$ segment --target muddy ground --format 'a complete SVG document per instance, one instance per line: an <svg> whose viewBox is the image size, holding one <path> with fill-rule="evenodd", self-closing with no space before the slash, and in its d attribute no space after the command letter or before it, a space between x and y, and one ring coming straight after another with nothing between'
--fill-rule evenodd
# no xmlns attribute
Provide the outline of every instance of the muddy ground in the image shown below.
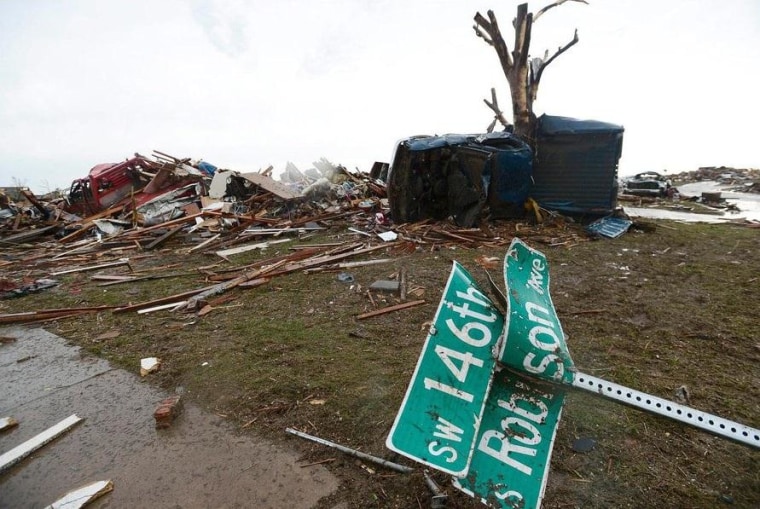
<svg viewBox="0 0 760 509"><path fill-rule="evenodd" d="M483 284L482 257L503 257L506 246L472 249L455 244L400 244L361 259L392 257L391 263L350 269L354 282L340 282L335 271L287 275L255 289L233 291L203 316L162 311L143 315L103 313L44 324L49 330L135 373L142 357L157 356L163 359L162 370L149 376L149 381L171 391L181 386L189 399L236 424L240 432L264 437L296 448L308 462L322 462L342 480L341 488L320 509L345 501L348 507L409 508L430 506L430 494L419 470L407 476L285 434L288 426L368 453L413 466L411 462L388 451L383 445L407 386L453 261L458 260ZM685 384L693 407L760 428L760 321L756 318L760 296L760 231L742 226L658 222L654 231L632 231L615 240L588 240L579 229L575 240L553 248L546 245L557 232L530 229L525 241L546 254L551 262L552 296L575 362L582 371L669 399ZM648 414L584 394L569 393L558 433L543 508L673 507L760 507L760 452ZM63 284L41 293L0 302L0 313L75 306L140 302L207 285L199 268L221 263L213 271L288 252L289 244L274 245L266 251L235 256L229 264L209 254L182 254L180 240L157 255L133 260L135 269L183 274L165 279L102 287L85 272L58 277ZM359 321L356 314L399 302L397 296L365 293L372 281L397 277L405 269L410 299L425 298L425 305ZM336 224L330 230L293 244L349 241L346 225ZM449 487L445 475L433 474L450 495L448 508L482 507L477 502ZM13 265L3 270L8 275L44 276L45 268ZM597 443L589 453L573 452L574 440L589 437ZM515 228L496 225L492 229L507 244Z"/></svg>

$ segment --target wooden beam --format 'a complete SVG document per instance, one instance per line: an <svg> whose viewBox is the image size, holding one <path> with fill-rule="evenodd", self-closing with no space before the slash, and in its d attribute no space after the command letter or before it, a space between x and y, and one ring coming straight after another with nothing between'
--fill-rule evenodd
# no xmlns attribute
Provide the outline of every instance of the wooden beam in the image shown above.
<svg viewBox="0 0 760 509"><path fill-rule="evenodd" d="M369 312L358 315L355 317L359 320L381 315L412 307L418 306L427 302L424 300L416 300L379 309Z"/></svg>
<svg viewBox="0 0 760 509"><path fill-rule="evenodd" d="M147 245L144 249L149 251L154 249L160 246L181 231L186 225L183 223L170 230L166 233L162 235Z"/></svg>
<svg viewBox="0 0 760 509"><path fill-rule="evenodd" d="M52 276L61 275L72 273L88 271L121 266L127 265L131 268L130 264L129 259L123 259L113 262L105 263L92 266L79 267L74 269L70 269L61 271L52 272L51 274Z"/></svg>
<svg viewBox="0 0 760 509"><path fill-rule="evenodd" d="M93 307L65 308L5 314L0 314L0 324L24 323L48 319L67 317L71 315L88 313L114 309L115 306L97 306Z"/></svg>
<svg viewBox="0 0 760 509"><path fill-rule="evenodd" d="M146 308L168 303L181 301L214 287L215 285L192 290L185 292L136 304L120 307L113 310L113 314L135 311Z"/></svg>
<svg viewBox="0 0 760 509"><path fill-rule="evenodd" d="M70 429L83 420L74 414L73 414L52 427L30 439L0 456L0 474L26 457L33 452L50 442Z"/></svg>

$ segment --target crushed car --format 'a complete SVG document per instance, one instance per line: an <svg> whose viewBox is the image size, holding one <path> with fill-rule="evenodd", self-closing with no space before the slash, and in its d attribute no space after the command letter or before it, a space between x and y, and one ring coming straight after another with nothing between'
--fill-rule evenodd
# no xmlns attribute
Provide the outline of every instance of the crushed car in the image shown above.
<svg viewBox="0 0 760 509"><path fill-rule="evenodd" d="M99 164L92 168L87 177L74 180L68 193L64 198L64 210L68 213L84 217L90 216L119 205L124 205L126 210L133 206L139 208L165 195L169 195L178 190L199 182L213 174L217 167L201 161L192 164L189 158L179 159L155 151L156 161L137 154L123 162Z"/></svg>
<svg viewBox="0 0 760 509"><path fill-rule="evenodd" d="M147 170L158 171L155 163L140 156L137 156L118 163L110 163L98 164L91 169L87 177L77 179L73 181L66 199L66 211L82 216L88 216L109 208L124 198L146 186L152 176L146 177Z"/></svg>
<svg viewBox="0 0 760 509"><path fill-rule="evenodd" d="M494 132L485 134L450 134L434 136L416 136L404 139L397 143L387 180L388 197L392 218L398 223L419 221L427 218L440 219L451 217L462 227L474 226L486 208L492 218L521 217L524 213L524 203L528 196L532 183L533 154L530 146L509 132Z"/></svg>
<svg viewBox="0 0 760 509"><path fill-rule="evenodd" d="M622 190L623 194L629 194L639 196L666 197L671 187L671 182L667 177L659 173L652 171L637 174L624 180Z"/></svg>

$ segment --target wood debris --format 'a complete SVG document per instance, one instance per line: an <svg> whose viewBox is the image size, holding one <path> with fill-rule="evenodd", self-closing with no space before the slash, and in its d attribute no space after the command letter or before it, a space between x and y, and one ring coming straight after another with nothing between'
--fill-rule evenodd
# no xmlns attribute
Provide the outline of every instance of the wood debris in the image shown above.
<svg viewBox="0 0 760 509"><path fill-rule="evenodd" d="M4 418L0 418L0 431L5 431L14 427L18 425L18 421L12 417L2 417Z"/></svg>
<svg viewBox="0 0 760 509"><path fill-rule="evenodd" d="M27 209L15 205L9 217L0 216L0 264L3 268L0 292L7 287L16 296L48 287L35 283L50 281L66 291L73 284L86 284L84 273L92 273L87 281L106 289L119 285L134 288L142 281L183 278L184 289L138 302L125 299L119 306L89 306L0 314L0 324L40 322L75 317L87 313L152 313L191 312L202 318L218 307L211 302L230 291L256 288L298 271L308 274L385 263L419 250L496 248L507 245L514 236L550 245L571 246L588 238L581 228L560 216L546 214L540 226L531 222L499 221L468 228L457 227L452 221L425 221L409 224L392 224L384 182L362 172L351 172L322 158L314 163L314 169L302 172L290 164L278 181L273 178L271 169L256 173L217 169L199 162L154 151L153 159L140 156L98 171L138 171L142 184L127 197L105 206L74 209L66 200L26 193ZM409 284L402 270L396 291L405 308L407 295L420 302L425 289ZM200 266L160 263L167 252L192 260L212 254L220 261ZM338 229L343 240L318 244L296 243L296 239L306 240L315 230ZM277 250L276 255L243 265L234 263L253 250ZM372 311L369 316L395 311L393 306ZM193 278L198 282L194 287L184 283ZM379 250L385 257L370 257ZM62 281L45 279L55 274ZM376 305L371 292L368 297Z"/></svg>
<svg viewBox="0 0 760 509"><path fill-rule="evenodd" d="M70 429L83 420L75 415L71 415L45 431L26 441L0 456L0 474L22 460L35 451L53 440Z"/></svg>
<svg viewBox="0 0 760 509"><path fill-rule="evenodd" d="M80 509L100 497L113 491L113 484L111 480L103 480L94 482L69 492L65 495L48 506L44 509Z"/></svg>
<svg viewBox="0 0 760 509"><path fill-rule="evenodd" d="M393 312L400 310L418 306L426 303L426 300L417 300L390 306L365 313L356 316L356 318L360 320Z"/></svg>

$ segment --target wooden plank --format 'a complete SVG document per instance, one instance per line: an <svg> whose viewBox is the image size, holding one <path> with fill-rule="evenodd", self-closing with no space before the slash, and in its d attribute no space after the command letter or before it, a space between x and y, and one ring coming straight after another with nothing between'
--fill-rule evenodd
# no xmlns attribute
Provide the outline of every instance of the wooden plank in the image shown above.
<svg viewBox="0 0 760 509"><path fill-rule="evenodd" d="M266 274L285 264L289 260L282 260L272 265L248 272L231 280L218 284L189 298L183 309L195 311L199 303L204 300L209 296L222 294L228 290L236 287L243 283L257 278L262 275Z"/></svg>
<svg viewBox="0 0 760 509"><path fill-rule="evenodd" d="M166 233L162 235L147 245L144 249L149 251L158 247L174 236L178 233L185 227L184 223L183 223L170 230Z"/></svg>
<svg viewBox="0 0 760 509"><path fill-rule="evenodd" d="M142 309L172 302L177 302L193 296L214 287L215 285L192 290L185 292L136 304L120 307L113 310L113 314L135 311Z"/></svg>
<svg viewBox="0 0 760 509"><path fill-rule="evenodd" d="M141 309L136 312L139 314L144 314L162 310L175 308L183 305L187 302L183 300L180 301L172 302L152 307L148 308Z"/></svg>
<svg viewBox="0 0 760 509"><path fill-rule="evenodd" d="M216 250L215 254L223 258L231 255L243 253L251 250L258 249L265 249L271 245L276 244L293 241L292 239L279 239L275 240L244 245L233 248L217 251Z"/></svg>
<svg viewBox="0 0 760 509"><path fill-rule="evenodd" d="M68 493L44 509L80 509L96 499L112 491L113 489L113 484L111 480L105 480L101 481L97 481L72 491Z"/></svg>
<svg viewBox="0 0 760 509"><path fill-rule="evenodd" d="M389 313L408 308L421 305L425 303L425 300L417 300L404 303L383 308L366 313L355 316L360 320Z"/></svg>
<svg viewBox="0 0 760 509"><path fill-rule="evenodd" d="M0 456L0 473L1 473L25 458L30 454L53 440L70 429L75 425L82 421L83 419L73 414L52 427L30 439Z"/></svg>
<svg viewBox="0 0 760 509"><path fill-rule="evenodd" d="M286 274L299 270L305 270L324 265L351 257L372 252L381 249L387 248L393 244L386 244L355 250L335 255L326 255L308 259L301 262L290 263L281 270L276 272L270 273L268 277L273 277Z"/></svg>
<svg viewBox="0 0 760 509"><path fill-rule="evenodd" d="M115 306L97 306L95 307L71 308L53 309L38 311L4 314L0 314L0 324L26 323L35 321L66 317L91 312L96 312L105 310L114 309Z"/></svg>
<svg viewBox="0 0 760 509"><path fill-rule="evenodd" d="M73 269L66 270L53 272L51 274L52 276L61 275L72 273L88 271L121 266L126 265L130 265L129 259L122 259L122 260L91 266L80 267Z"/></svg>
<svg viewBox="0 0 760 509"><path fill-rule="evenodd" d="M189 273L179 273L173 274L155 275L157 274L121 279L116 279L101 283L97 285L102 287L115 285L133 282L137 282L160 279L171 278L173 277L194 276L198 274L194 272Z"/></svg>
<svg viewBox="0 0 760 509"><path fill-rule="evenodd" d="M247 281L238 285L241 288L247 288L245 289L253 288L264 285L270 281L270 278L260 278Z"/></svg>
<svg viewBox="0 0 760 509"><path fill-rule="evenodd" d="M396 259L386 258L380 259L362 261L340 263L323 266L305 270L304 272L308 274L313 273L327 271L332 271L373 265L389 263L397 260Z"/></svg>
<svg viewBox="0 0 760 509"><path fill-rule="evenodd" d="M158 224L156 225L140 229L133 229L121 235L131 238L136 236L138 237L145 233L172 226L179 224L184 224L193 220L197 217L201 217L205 214L211 214L207 212L200 212L199 214L194 214Z"/></svg>
<svg viewBox="0 0 760 509"><path fill-rule="evenodd" d="M216 234L210 238L191 248L190 248L188 252L191 253L197 250L199 250L215 241L219 238L221 234Z"/></svg>
<svg viewBox="0 0 760 509"><path fill-rule="evenodd" d="M128 275L122 275L100 274L96 274L90 277L91 280L102 281L131 281L136 279L136 276Z"/></svg>

